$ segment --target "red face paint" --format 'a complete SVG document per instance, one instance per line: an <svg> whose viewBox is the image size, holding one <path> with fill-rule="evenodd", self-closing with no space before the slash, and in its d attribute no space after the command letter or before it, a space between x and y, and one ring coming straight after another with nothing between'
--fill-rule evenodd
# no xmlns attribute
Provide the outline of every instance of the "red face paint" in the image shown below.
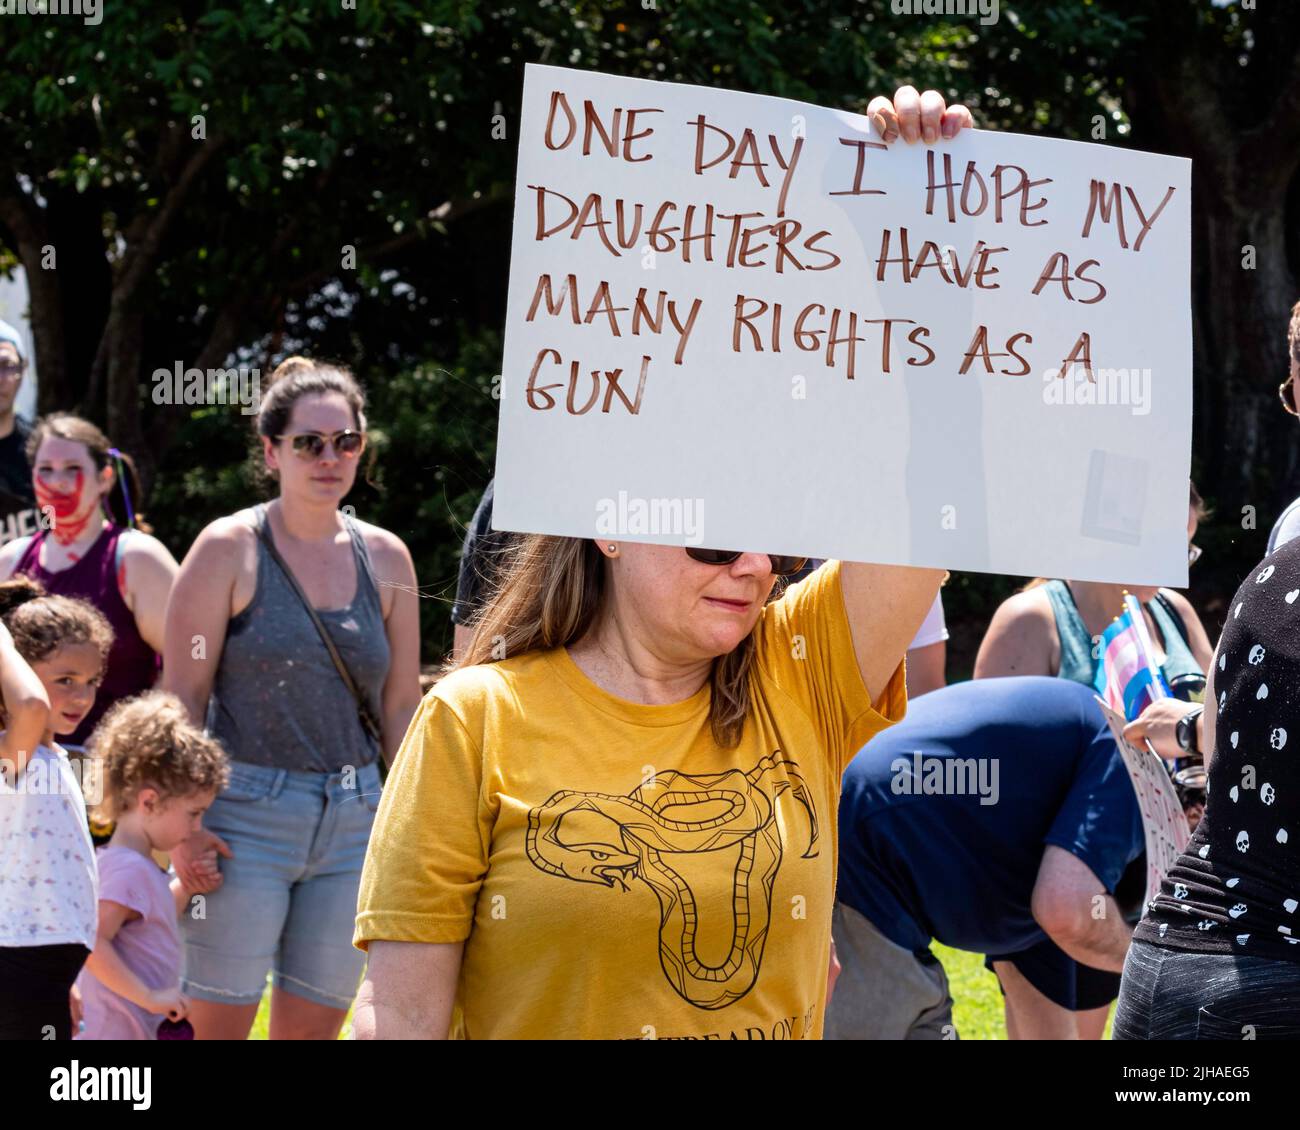
<svg viewBox="0 0 1300 1130"><path fill-rule="evenodd" d="M71 489L67 491L57 490L44 480L39 473L35 476L34 489L38 505L52 521L51 534L60 545L67 545L77 540L87 530L96 510L96 506L87 507L85 513L77 513L82 507L82 497L85 484L85 475L81 467L73 468Z"/></svg>

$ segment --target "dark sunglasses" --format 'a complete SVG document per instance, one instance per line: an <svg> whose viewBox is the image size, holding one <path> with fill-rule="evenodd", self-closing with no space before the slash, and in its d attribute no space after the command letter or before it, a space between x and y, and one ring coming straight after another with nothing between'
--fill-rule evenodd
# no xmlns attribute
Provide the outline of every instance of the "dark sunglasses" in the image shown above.
<svg viewBox="0 0 1300 1130"><path fill-rule="evenodd" d="M721 566L733 563L741 556L743 551L727 551L689 547L685 547L685 551L689 557L696 561L709 565ZM786 577L798 573L807 564L808 558L768 554L775 576Z"/></svg>
<svg viewBox="0 0 1300 1130"><path fill-rule="evenodd" d="M299 458L306 460L318 460L324 452L326 443L330 443L339 456L343 458L356 458L365 447L366 438L364 434L351 429L346 429L327 436L314 432L297 433L291 436L285 435L275 436L276 441L287 438L292 441L292 449Z"/></svg>
<svg viewBox="0 0 1300 1130"><path fill-rule="evenodd" d="M1294 377L1290 377L1278 387L1279 397L1285 410L1292 415L1300 415L1300 411L1297 407L1295 397L1295 381Z"/></svg>

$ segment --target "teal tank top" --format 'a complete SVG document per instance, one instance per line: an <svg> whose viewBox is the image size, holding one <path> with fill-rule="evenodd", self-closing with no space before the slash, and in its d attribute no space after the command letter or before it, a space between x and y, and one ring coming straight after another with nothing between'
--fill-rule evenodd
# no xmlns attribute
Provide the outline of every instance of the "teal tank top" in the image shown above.
<svg viewBox="0 0 1300 1130"><path fill-rule="evenodd" d="M1100 660L1093 658L1094 639L1084 624L1068 585L1062 580L1049 580L1044 587L1052 607L1061 647L1059 676L1092 687ZM1184 637L1184 626L1176 611L1159 597L1146 606L1158 627L1163 640L1166 656L1162 670L1169 683L1182 676L1203 674Z"/></svg>

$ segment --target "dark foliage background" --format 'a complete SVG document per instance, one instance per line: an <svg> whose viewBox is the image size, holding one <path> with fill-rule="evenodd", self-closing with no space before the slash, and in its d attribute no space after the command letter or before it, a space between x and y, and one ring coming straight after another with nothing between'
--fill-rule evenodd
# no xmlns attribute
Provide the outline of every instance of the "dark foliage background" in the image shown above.
<svg viewBox="0 0 1300 1130"><path fill-rule="evenodd" d="M27 268L44 409L76 407L106 425L116 443L139 454L154 488L149 511L160 535L180 557L203 524L252 498L248 418L227 407L171 408L152 404L150 374L160 366L270 365L292 350L349 362L369 387L377 460L369 484L348 500L361 516L397 531L412 547L422 585L426 661L448 644L447 603L464 524L492 467L497 373L509 253L509 222L522 68L528 60L762 92L862 110L869 96L911 81L970 104L981 126L1093 140L1100 121L1106 142L1194 158L1195 475L1218 515L1198 539L1207 551L1192 580L1212 637L1237 580L1262 554L1269 524L1298 485L1300 444L1273 391L1284 376L1286 312L1300 292L1300 21L1288 5L1186 0L1006 0L991 27L973 18L895 14L890 1L724 0L631 3L356 0L355 6L232 0L222 4L169 1L137 6L105 4L103 24L87 28L71 17L5 18L0 49L0 269ZM979 632L999 600L1024 579L958 575L948 590L953 677L967 676Z"/></svg>

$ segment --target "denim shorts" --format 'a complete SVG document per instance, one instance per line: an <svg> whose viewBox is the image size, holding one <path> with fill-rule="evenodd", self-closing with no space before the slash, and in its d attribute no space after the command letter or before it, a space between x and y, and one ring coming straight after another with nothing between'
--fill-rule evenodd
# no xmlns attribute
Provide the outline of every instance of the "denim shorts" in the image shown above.
<svg viewBox="0 0 1300 1130"><path fill-rule="evenodd" d="M217 858L224 882L179 919L185 948L184 992L203 1001L247 1005L261 1000L268 972L273 970L275 987L322 1005L346 1010L353 1002L366 956L352 946L360 876L380 792L379 770L375 763L345 775L269 768L232 760L230 782L204 816L204 827L222 837L234 856Z"/></svg>
<svg viewBox="0 0 1300 1130"><path fill-rule="evenodd" d="M1135 939L1127 956L1112 1032L1115 1040L1227 1040L1300 1039L1300 962L1236 954L1211 954L1182 951Z"/></svg>

